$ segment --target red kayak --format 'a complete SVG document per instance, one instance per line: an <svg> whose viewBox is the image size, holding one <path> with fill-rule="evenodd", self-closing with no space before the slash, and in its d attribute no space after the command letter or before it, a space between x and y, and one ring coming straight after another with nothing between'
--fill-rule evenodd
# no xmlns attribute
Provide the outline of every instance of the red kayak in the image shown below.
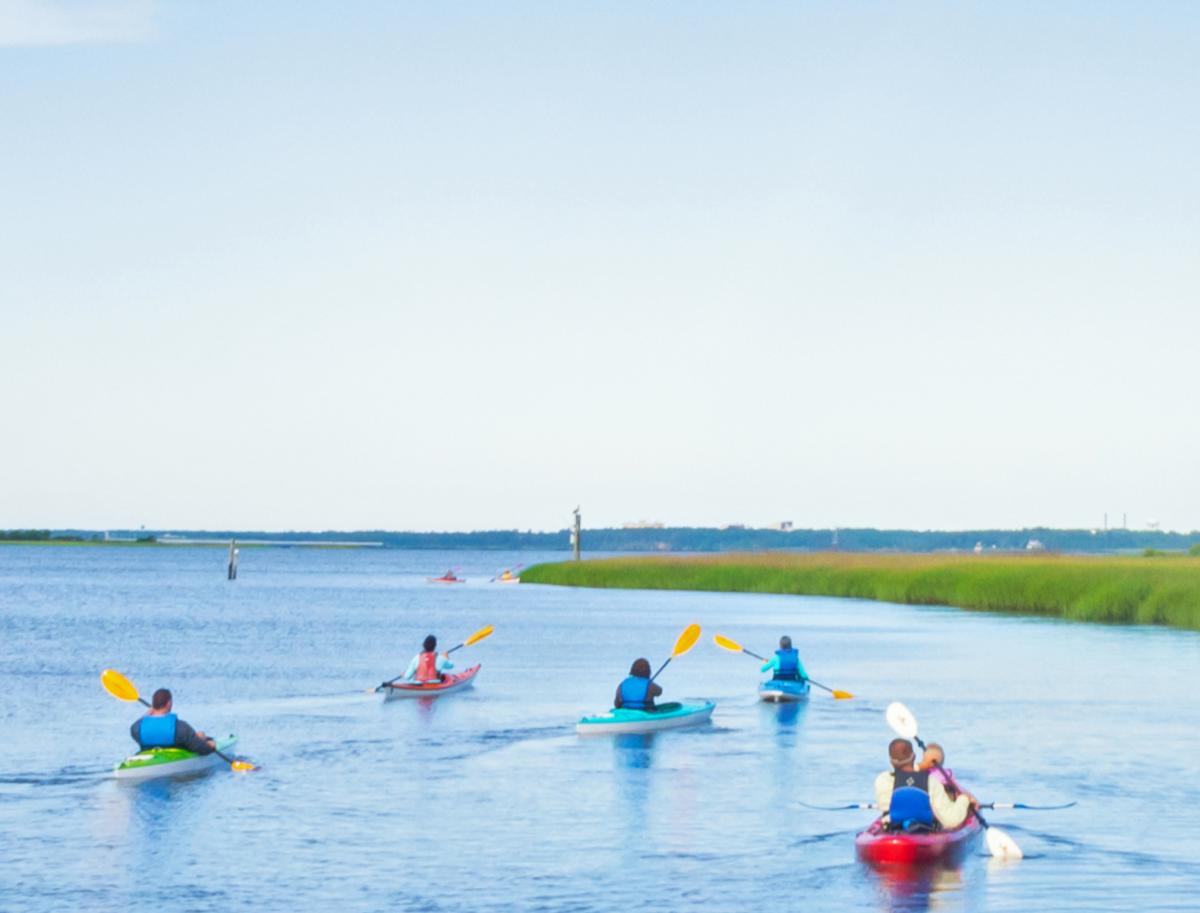
<svg viewBox="0 0 1200 913"><path fill-rule="evenodd" d="M385 692L385 701L403 698L423 698L436 697L448 693L470 687L481 666L477 664L457 674L447 674L442 681L419 684L399 681L381 687Z"/></svg>
<svg viewBox="0 0 1200 913"><path fill-rule="evenodd" d="M881 820L877 820L866 830L858 834L855 840L856 853L861 861L874 866L889 866L954 865L961 861L984 829L973 815L961 826L953 830L918 833L888 832L884 830Z"/></svg>
<svg viewBox="0 0 1200 913"><path fill-rule="evenodd" d="M466 578L448 577L430 577L426 580L431 583L444 583L449 584L462 583L466 582Z"/></svg>

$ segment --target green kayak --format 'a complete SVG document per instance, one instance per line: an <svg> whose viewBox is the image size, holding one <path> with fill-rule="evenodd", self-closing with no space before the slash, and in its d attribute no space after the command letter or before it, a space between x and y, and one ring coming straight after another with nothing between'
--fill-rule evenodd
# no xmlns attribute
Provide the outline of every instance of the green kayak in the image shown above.
<svg viewBox="0 0 1200 913"><path fill-rule="evenodd" d="M647 733L702 724L709 721L715 706L715 702L707 701L701 704L666 703L652 711L632 710L621 708L615 708L601 715L582 718L577 724L577 733L584 735L596 735L630 733Z"/></svg>
<svg viewBox="0 0 1200 913"><path fill-rule="evenodd" d="M228 763L215 752L207 755L199 755L181 748L147 748L119 763L114 769L114 776L120 779L141 780L155 778L196 774ZM217 750L227 754L235 746L237 739L233 734L216 739Z"/></svg>

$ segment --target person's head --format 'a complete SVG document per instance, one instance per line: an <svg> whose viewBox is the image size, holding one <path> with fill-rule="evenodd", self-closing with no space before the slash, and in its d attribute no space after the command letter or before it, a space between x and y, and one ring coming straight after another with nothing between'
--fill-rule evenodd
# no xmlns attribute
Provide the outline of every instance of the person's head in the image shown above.
<svg viewBox="0 0 1200 913"><path fill-rule="evenodd" d="M431 634L426 637L423 642L423 650L426 652L431 652L436 650L437 644L437 640L435 636Z"/></svg>
<svg viewBox="0 0 1200 913"><path fill-rule="evenodd" d="M649 661L644 658L640 658L634 661L630 669L630 675L634 677L645 678L649 678L651 674L651 669Z"/></svg>
<svg viewBox="0 0 1200 913"><path fill-rule="evenodd" d="M780 638L779 644L781 649L787 650L792 648L792 641L790 636L785 635Z"/></svg>
<svg viewBox="0 0 1200 913"><path fill-rule="evenodd" d="M893 768L902 769L911 767L915 759L913 746L907 739L897 738L890 741L888 750L889 759Z"/></svg>
<svg viewBox="0 0 1200 913"><path fill-rule="evenodd" d="M153 710L158 711L170 710L172 703L172 694L167 688L161 688L156 690L152 696L151 706Z"/></svg>
<svg viewBox="0 0 1200 913"><path fill-rule="evenodd" d="M923 770L937 767L944 766L945 760L944 749L937 743L928 743L923 753L919 767Z"/></svg>

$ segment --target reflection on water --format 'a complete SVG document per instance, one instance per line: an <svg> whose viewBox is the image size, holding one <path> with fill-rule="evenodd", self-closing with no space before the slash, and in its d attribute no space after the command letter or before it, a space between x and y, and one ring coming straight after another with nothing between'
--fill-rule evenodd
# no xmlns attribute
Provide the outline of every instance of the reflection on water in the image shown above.
<svg viewBox="0 0 1200 913"><path fill-rule="evenodd" d="M947 909L952 895L962 890L963 876L960 868L935 866L911 867L898 866L875 869L863 865L876 885L881 902L879 907L888 913L922 913L926 911Z"/></svg>

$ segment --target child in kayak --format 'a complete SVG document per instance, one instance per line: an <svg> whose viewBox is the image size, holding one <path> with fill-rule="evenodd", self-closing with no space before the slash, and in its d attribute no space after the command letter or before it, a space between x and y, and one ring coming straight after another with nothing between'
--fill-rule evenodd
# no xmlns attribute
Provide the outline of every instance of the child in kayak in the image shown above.
<svg viewBox="0 0 1200 913"><path fill-rule="evenodd" d="M614 701L614 708L651 711L655 709L654 698L664 693L660 686L650 681L651 669L649 661L644 658L638 658L632 665L628 677L622 681L617 690Z"/></svg>
<svg viewBox="0 0 1200 913"><path fill-rule="evenodd" d="M168 689L160 688L153 693L150 710L131 725L130 733L141 749L175 747L184 749L198 755L206 755L215 751L215 742L172 713L173 701L171 693Z"/></svg>
<svg viewBox="0 0 1200 913"><path fill-rule="evenodd" d="M912 744L906 739L896 738L889 745L889 758L892 769L879 774L874 783L876 806L888 820L888 829L909 831L932 830L940 827L949 831L961 826L979 803L965 790L952 800L940 779L933 777L928 770L916 770Z"/></svg>
<svg viewBox="0 0 1200 913"><path fill-rule="evenodd" d="M776 651L774 656L761 667L760 672L773 671L772 680L801 681L807 681L806 671L800 659L798 651L793 648L790 636L785 636L780 637L780 648Z"/></svg>
<svg viewBox="0 0 1200 913"><path fill-rule="evenodd" d="M951 799L955 799L961 791L954 778L953 772L944 766L945 752L940 744L931 742L926 745L920 762L917 768L920 771L928 771L931 779L935 779L942 783Z"/></svg>
<svg viewBox="0 0 1200 913"><path fill-rule="evenodd" d="M454 665L448 658L446 653L438 655L436 651L437 641L435 635L428 635L423 641L423 651L413 658L402 678L407 681L416 683L439 682L444 680L445 671L454 669Z"/></svg>

